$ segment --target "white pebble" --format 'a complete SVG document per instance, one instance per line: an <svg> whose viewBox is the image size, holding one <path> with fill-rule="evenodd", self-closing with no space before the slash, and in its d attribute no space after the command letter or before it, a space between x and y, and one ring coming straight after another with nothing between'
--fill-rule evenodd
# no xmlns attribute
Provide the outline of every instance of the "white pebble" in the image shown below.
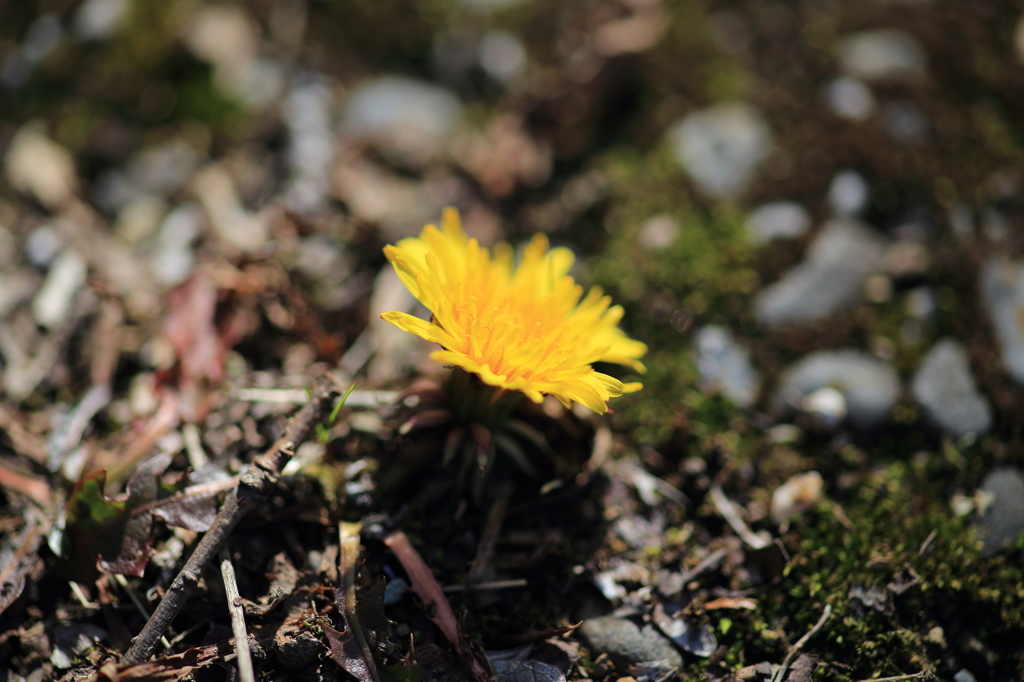
<svg viewBox="0 0 1024 682"><path fill-rule="evenodd" d="M38 324L48 328L56 327L67 319L75 295L85 282L87 271L85 260L74 249L68 248L63 251L54 261L41 288L32 302L32 312Z"/></svg>
<svg viewBox="0 0 1024 682"><path fill-rule="evenodd" d="M871 117L876 107L875 99L870 89L860 80L851 76L843 76L833 81L826 87L825 94L828 105L837 116L855 121L862 121Z"/></svg>
<svg viewBox="0 0 1024 682"><path fill-rule="evenodd" d="M869 194L869 188L863 177L854 171L841 171L833 178L828 190L828 202L833 212L838 216L850 216L859 213L866 207Z"/></svg>

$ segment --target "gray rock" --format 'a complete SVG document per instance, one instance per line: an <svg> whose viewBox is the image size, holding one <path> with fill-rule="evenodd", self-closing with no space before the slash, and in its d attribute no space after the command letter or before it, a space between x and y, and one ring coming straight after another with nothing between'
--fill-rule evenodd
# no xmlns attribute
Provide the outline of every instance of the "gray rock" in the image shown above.
<svg viewBox="0 0 1024 682"><path fill-rule="evenodd" d="M756 244L763 244L776 239L790 239L802 236L809 230L811 222L810 215L802 206L793 202L774 202L759 206L750 213L745 224L746 231L751 240Z"/></svg>
<svg viewBox="0 0 1024 682"><path fill-rule="evenodd" d="M924 50L913 36L900 30L887 28L861 32L847 37L840 43L838 54L841 67L846 74L868 81L873 81L918 76L926 72L926 58Z"/></svg>
<svg viewBox="0 0 1024 682"><path fill-rule="evenodd" d="M837 216L850 216L861 212L866 207L869 196L869 189L867 183L861 175L853 171L842 171L835 176L830 184L828 191L828 202L831 209Z"/></svg>
<svg viewBox="0 0 1024 682"><path fill-rule="evenodd" d="M851 76L842 76L828 84L825 89L825 99L831 110L840 117L855 121L862 121L868 119L874 113L876 106L874 95L868 87L860 80Z"/></svg>
<svg viewBox="0 0 1024 682"><path fill-rule="evenodd" d="M742 193L760 163L768 156L772 143L771 130L756 109L746 104L722 104L690 114L670 127L669 134L672 147L680 163L701 191L715 198L736 197Z"/></svg>
<svg viewBox="0 0 1024 682"><path fill-rule="evenodd" d="M192 176L199 164L199 156L195 150L180 138L146 149L133 157L126 167L106 172L99 177L93 188L94 200L104 208L113 212L119 211L127 205L144 197L166 198L181 189Z"/></svg>
<svg viewBox="0 0 1024 682"><path fill-rule="evenodd" d="M730 331L724 327L709 325L699 330L695 335L695 344L698 356L697 362L701 380L701 389L706 392L719 392L741 407L750 407L757 399L760 388L760 380L750 361L749 352L735 341Z"/></svg>
<svg viewBox="0 0 1024 682"><path fill-rule="evenodd" d="M75 16L75 31L79 40L100 40L110 37L118 28L126 17L129 6L129 0L86 0L79 8Z"/></svg>
<svg viewBox="0 0 1024 682"><path fill-rule="evenodd" d="M989 313L1001 350L1001 357L1003 365L1017 383L1024 384L1024 305L1024 264L997 256L990 259L983 265L980 278L981 297Z"/></svg>
<svg viewBox="0 0 1024 682"><path fill-rule="evenodd" d="M884 269L883 256L885 241L861 223L851 220L835 220L826 224L809 248L805 261L790 270L779 281L764 288L756 297L755 312L760 321L769 326L781 326L825 318L845 308L860 297L864 279Z"/></svg>
<svg viewBox="0 0 1024 682"><path fill-rule="evenodd" d="M287 96L284 108L284 117L289 135L288 159L292 178L286 194L288 205L298 213L313 213L322 209L327 201L330 171L335 159L335 147L331 121L331 110L333 106L333 94L319 79L298 85Z"/></svg>
<svg viewBox="0 0 1024 682"><path fill-rule="evenodd" d="M673 667L681 667L683 662L681 653L675 648L671 642L652 625L648 624L641 628L628 619L611 616L605 616L585 620L578 631L581 638L594 658L603 653L607 653L619 671L624 671L630 666L653 662L664 662Z"/></svg>
<svg viewBox="0 0 1024 682"><path fill-rule="evenodd" d="M1006 468L993 471L983 480L980 490L992 500L978 523L979 535L983 542L982 557L989 557L999 552L1008 544L1013 542L1024 529L1024 478L1018 470Z"/></svg>
<svg viewBox="0 0 1024 682"><path fill-rule="evenodd" d="M78 184L74 160L68 151L48 138L40 121L32 121L22 126L10 141L4 159L7 178L15 189L32 195L54 213L59 213L63 205L75 194Z"/></svg>
<svg viewBox="0 0 1024 682"><path fill-rule="evenodd" d="M900 384L896 372L887 364L875 356L851 349L817 351L784 370L773 402L777 410L802 409L804 398L822 389L831 389L840 392L845 400L847 418L856 429L872 429L882 424L888 417L900 393Z"/></svg>
<svg viewBox="0 0 1024 682"><path fill-rule="evenodd" d="M204 220L203 212L197 204L187 203L176 208L165 217L158 232L156 252L152 255L152 272L156 281L167 286L174 286L184 281L191 273L195 263L195 258L192 248L192 242L200 233Z"/></svg>
<svg viewBox="0 0 1024 682"><path fill-rule="evenodd" d="M526 49L518 37L507 31L495 30L489 32L483 36L478 47L477 56L480 65L489 76L500 83L510 83L520 78L525 74L527 63L527 56Z"/></svg>
<svg viewBox="0 0 1024 682"><path fill-rule="evenodd" d="M69 247L63 251L54 261L49 270L43 285L38 292L32 302L32 313L39 325L50 328L59 326L67 320L75 297L85 282L87 273L87 266L85 261L77 251Z"/></svg>
<svg viewBox="0 0 1024 682"><path fill-rule="evenodd" d="M907 314L919 320L926 321L932 319L938 309L937 294L933 288L925 286L921 286L909 291L906 297L905 310Z"/></svg>
<svg viewBox="0 0 1024 682"><path fill-rule="evenodd" d="M26 239L23 247L26 258L32 264L38 267L47 267L65 246L65 239L52 226L44 224L33 230Z"/></svg>
<svg viewBox="0 0 1024 682"><path fill-rule="evenodd" d="M21 48L21 54L26 61L34 63L43 59L56 49L63 39L64 33L60 17L55 14L46 13L35 20L27 29Z"/></svg>
<svg viewBox="0 0 1024 682"><path fill-rule="evenodd" d="M986 399L978 390L972 376L966 353L957 340L943 339L938 342L923 361L912 382L912 393L915 400L922 405L929 419L946 432L958 437L973 432L981 434L988 431L992 421L992 410Z"/></svg>
<svg viewBox="0 0 1024 682"><path fill-rule="evenodd" d="M459 125L462 115L462 106L457 97L450 92L428 83L397 76L385 76L361 85L353 90L344 113L343 129L346 134L372 141L384 151L403 161L422 161Z"/></svg>

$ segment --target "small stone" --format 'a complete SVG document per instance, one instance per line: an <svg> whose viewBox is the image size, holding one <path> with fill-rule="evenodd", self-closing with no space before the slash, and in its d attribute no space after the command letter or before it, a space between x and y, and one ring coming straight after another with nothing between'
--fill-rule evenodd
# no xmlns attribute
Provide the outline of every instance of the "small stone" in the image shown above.
<svg viewBox="0 0 1024 682"><path fill-rule="evenodd" d="M641 225L638 238L638 242L643 248L654 251L668 247L678 239L680 228L678 222L668 214L659 214L648 219Z"/></svg>
<svg viewBox="0 0 1024 682"><path fill-rule="evenodd" d="M65 246L65 239L50 225L41 225L32 231L26 239L24 245L24 252L27 259L32 265L43 268L47 267Z"/></svg>
<svg viewBox="0 0 1024 682"><path fill-rule="evenodd" d="M157 282L166 286L174 286L185 281L191 273L195 263L195 257L192 250L192 242L200 233L204 218L202 211L196 204L188 203L176 208L165 217L159 231L157 239L157 250L153 257L152 270L154 278Z"/></svg>
<svg viewBox="0 0 1024 682"><path fill-rule="evenodd" d="M127 15L129 7L129 0L86 0L79 8L75 16L75 29L77 37L84 41L105 39L111 36L119 27Z"/></svg>
<svg viewBox="0 0 1024 682"><path fill-rule="evenodd" d="M851 76L843 76L831 82L825 89L826 100L831 110L837 115L848 120L863 121L871 117L876 108L875 98L870 89L860 80Z"/></svg>
<svg viewBox="0 0 1024 682"><path fill-rule="evenodd" d="M477 55L480 65L489 76L500 83L509 83L521 77L525 74L527 62L526 50L522 42L513 34L506 31L495 30L489 32L482 38L478 48Z"/></svg>
<svg viewBox="0 0 1024 682"><path fill-rule="evenodd" d="M930 287L922 286L914 289L907 293L905 304L905 309L907 314L919 320L930 320L938 310L938 303L935 291Z"/></svg>
<svg viewBox="0 0 1024 682"><path fill-rule="evenodd" d="M861 32L845 38L839 45L839 59L842 70L847 74L868 81L874 81L921 76L926 72L926 60L925 53L916 38L903 31L888 28Z"/></svg>
<svg viewBox="0 0 1024 682"><path fill-rule="evenodd" d="M771 130L758 111L747 104L722 104L690 114L669 129L669 138L677 159L701 191L714 198L738 197L752 178L757 167L769 154L772 144Z"/></svg>
<svg viewBox="0 0 1024 682"><path fill-rule="evenodd" d="M794 475L773 492L771 502L771 517L776 524L781 526L792 516L802 514L812 508L823 499L824 482L817 470Z"/></svg>
<svg viewBox="0 0 1024 682"><path fill-rule="evenodd" d="M36 122L30 122L19 129L10 143L5 159L7 178L16 189L32 195L48 209L55 211L74 196L77 188L77 180L74 162L67 150L50 140L42 131L42 125Z"/></svg>
<svg viewBox="0 0 1024 682"><path fill-rule="evenodd" d="M158 241L161 246L172 247L189 246L193 240L199 236L204 219L203 213L199 206L193 203L186 203L177 207L166 216L160 226Z"/></svg>
<svg viewBox="0 0 1024 682"><path fill-rule="evenodd" d="M995 255L983 265L980 278L981 297L987 309L1000 345L1002 364L1018 384L1024 384L1024 295L1024 264L1006 259Z"/></svg>
<svg viewBox="0 0 1024 682"><path fill-rule="evenodd" d="M864 292L867 299L874 303L884 303L891 299L893 292L893 286L892 279L886 275L880 274L868 276L864 283Z"/></svg>
<svg viewBox="0 0 1024 682"><path fill-rule="evenodd" d="M958 438L972 432L982 434L990 430L992 419L992 410L984 396L978 391L971 373L966 352L958 342L952 339L944 339L939 341L924 359L912 382L912 393L915 400L922 405L929 419L946 432Z"/></svg>
<svg viewBox="0 0 1024 682"><path fill-rule="evenodd" d="M31 63L35 63L47 57L61 42L64 36L64 32L60 17L55 14L47 13L40 16L29 26L22 43L21 54L25 60Z"/></svg>
<svg viewBox="0 0 1024 682"><path fill-rule="evenodd" d="M287 203L296 213L307 214L319 212L326 206L329 190L330 171L335 161L335 147L331 121L331 114L334 100L331 90L318 79L298 85L289 92L284 107L284 115L289 135L288 161L293 175L286 193Z"/></svg>
<svg viewBox="0 0 1024 682"><path fill-rule="evenodd" d="M664 662L673 667L680 668L683 663L682 656L672 643L652 625L648 624L641 628L628 619L611 616L586 619L578 631L583 642L591 651L591 655L595 658L601 654L608 654L618 671L624 671L631 666L652 662Z"/></svg>
<svg viewBox="0 0 1024 682"><path fill-rule="evenodd" d="M75 296L85 282L88 269L84 260L74 249L67 248L53 261L43 285L32 302L32 311L37 323L44 327L51 328L58 326L67 319Z"/></svg>
<svg viewBox="0 0 1024 682"><path fill-rule="evenodd" d="M146 149L133 158L129 164L127 172L129 180L139 191L159 197L166 197L182 188L192 175L199 164L199 155L191 146L181 139L175 139L163 144Z"/></svg>
<svg viewBox="0 0 1024 682"><path fill-rule="evenodd" d="M861 175L853 171L844 171L837 174L833 179L828 190L828 203L834 214L838 216L850 216L860 213L866 207L869 195L869 189L867 183Z"/></svg>
<svg viewBox="0 0 1024 682"><path fill-rule="evenodd" d="M721 393L741 407L749 407L756 401L760 388L760 380L750 361L749 352L736 343L730 331L724 327L709 325L699 330L694 337L698 356L697 363L701 378L701 389L707 393Z"/></svg>
<svg viewBox="0 0 1024 682"><path fill-rule="evenodd" d="M154 198L165 199L181 189L195 171L199 161L198 153L184 141L177 139L142 151L131 159L126 168L113 170L100 175L93 186L93 196L97 203L108 211L118 212L129 204L144 198Z"/></svg>
<svg viewBox="0 0 1024 682"><path fill-rule="evenodd" d="M827 317L845 308L861 296L864 280L883 269L884 240L863 224L850 220L835 220L826 224L809 248L805 260L786 273L779 281L764 288L756 297L755 310L760 322L770 326L780 326L810 321Z"/></svg>
<svg viewBox="0 0 1024 682"><path fill-rule="evenodd" d="M888 364L874 356L852 349L817 351L784 370L774 400L775 407L780 410L802 408L805 398L817 391L828 388L840 392L845 402L848 420L855 428L869 430L880 426L888 417L900 393L900 384L897 374Z"/></svg>
<svg viewBox="0 0 1024 682"><path fill-rule="evenodd" d="M397 76L385 76L358 86L351 93L344 115L343 130L346 134L369 140L398 161L408 163L422 163L434 153L442 141L457 128L462 116L462 105L456 96L450 92L425 82Z"/></svg>
<svg viewBox="0 0 1024 682"><path fill-rule="evenodd" d="M776 239L791 239L801 237L810 229L811 219L807 211L800 205L793 202L775 202L762 205L753 210L748 217L745 225L747 233L752 241L758 245L767 243Z"/></svg>
<svg viewBox="0 0 1024 682"><path fill-rule="evenodd" d="M991 501L978 523L979 535L983 542L982 557L989 557L999 552L1007 545L1015 541L1019 534L1024 531L1024 479L1018 469L1005 468L995 470L988 474L979 488Z"/></svg>
<svg viewBox="0 0 1024 682"><path fill-rule="evenodd" d="M125 206L118 214L115 226L115 232L121 240L130 245L138 244L150 238L159 228L166 211L166 207L163 201L152 196L142 195Z"/></svg>
<svg viewBox="0 0 1024 682"><path fill-rule="evenodd" d="M250 212L242 204L233 180L221 164L212 163L197 173L191 184L192 190L201 203L208 217L212 232L226 244L245 253L253 253L263 248L269 239L271 228L267 213Z"/></svg>
<svg viewBox="0 0 1024 682"><path fill-rule="evenodd" d="M801 405L802 410L821 419L828 428L836 428L846 416L847 412L846 400L843 394L834 388L827 386L815 390L803 398Z"/></svg>
<svg viewBox="0 0 1024 682"><path fill-rule="evenodd" d="M244 94L257 59L260 47L258 28L246 10L239 5L199 5L185 28L183 37L185 44L195 56L211 64L214 70L214 82L225 92L239 97Z"/></svg>

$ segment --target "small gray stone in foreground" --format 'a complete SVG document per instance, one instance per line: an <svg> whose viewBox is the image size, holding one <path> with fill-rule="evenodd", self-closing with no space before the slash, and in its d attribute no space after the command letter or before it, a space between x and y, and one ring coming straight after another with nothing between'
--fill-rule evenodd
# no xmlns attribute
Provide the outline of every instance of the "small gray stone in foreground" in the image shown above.
<svg viewBox="0 0 1024 682"><path fill-rule="evenodd" d="M912 383L912 393L915 400L922 405L929 419L950 435L959 437L971 432L984 433L989 430L992 420L992 411L988 402L976 387L965 350L959 343L951 339L943 339L936 344L923 361Z"/></svg>
<svg viewBox="0 0 1024 682"><path fill-rule="evenodd" d="M648 624L641 628L628 619L612 616L604 616L585 620L578 632L594 658L603 653L607 653L618 670L625 671L629 666L652 662L663 662L672 667L682 667L682 654L675 648L673 644L652 625Z"/></svg>

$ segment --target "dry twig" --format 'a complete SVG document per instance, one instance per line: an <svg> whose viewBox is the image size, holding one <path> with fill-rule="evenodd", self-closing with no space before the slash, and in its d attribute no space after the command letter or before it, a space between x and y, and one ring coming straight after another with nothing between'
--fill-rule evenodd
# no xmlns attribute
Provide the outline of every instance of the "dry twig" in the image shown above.
<svg viewBox="0 0 1024 682"><path fill-rule="evenodd" d="M247 633L244 612L231 559L226 549L222 547L220 552L221 560L221 573L225 589L232 628L235 640L235 646L239 675L241 682L255 682L255 677Z"/></svg>
<svg viewBox="0 0 1024 682"><path fill-rule="evenodd" d="M737 512L734 505L727 497L720 486L716 484L710 489L710 496L717 510L746 544L753 549L758 550L767 547L769 542L752 532Z"/></svg>
<svg viewBox="0 0 1024 682"><path fill-rule="evenodd" d="M826 605L821 616L815 625L791 647L782 664L773 677L771 682L781 682L785 679L785 675L792 660L813 635L820 631L824 626L831 614L831 605Z"/></svg>
<svg viewBox="0 0 1024 682"><path fill-rule="evenodd" d="M332 403L338 392L333 381L327 376L315 383L309 402L290 420L284 435L266 452L255 460L241 478L238 487L229 494L211 529L207 532L188 561L176 577L150 619L122 659L122 665L134 665L148 660L157 641L167 629L197 584L205 568L224 544L235 527L249 511L260 506L279 479L280 473L299 445L309 438L315 427L330 410Z"/></svg>

